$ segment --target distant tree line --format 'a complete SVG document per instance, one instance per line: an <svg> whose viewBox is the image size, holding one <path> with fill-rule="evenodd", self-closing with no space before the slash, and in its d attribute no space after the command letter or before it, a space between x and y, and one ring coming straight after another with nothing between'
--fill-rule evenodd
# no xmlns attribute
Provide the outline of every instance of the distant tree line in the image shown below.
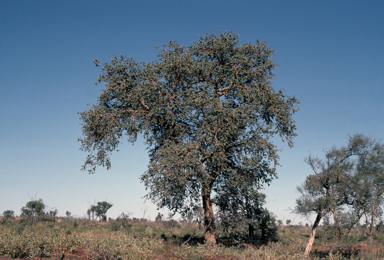
<svg viewBox="0 0 384 260"><path fill-rule="evenodd" d="M26 205L21 208L21 213L20 217L25 221L30 224L34 224L39 221L55 221L57 217L58 211L57 209L46 210L46 205L42 199L38 199L32 198ZM106 213L113 205L105 200L101 202L97 202L94 206L93 204L87 211L88 218L93 220L97 218L101 221L106 221L107 219ZM5 210L3 213L3 217L5 221L6 221L15 217L13 210ZM66 215L68 219L71 217L71 212L66 211Z"/></svg>

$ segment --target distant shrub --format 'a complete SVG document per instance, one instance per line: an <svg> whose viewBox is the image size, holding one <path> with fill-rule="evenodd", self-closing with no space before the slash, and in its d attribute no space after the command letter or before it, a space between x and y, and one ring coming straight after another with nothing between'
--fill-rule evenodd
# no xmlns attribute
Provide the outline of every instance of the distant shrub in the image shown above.
<svg viewBox="0 0 384 260"><path fill-rule="evenodd" d="M117 219L113 220L111 219L109 222L110 229L113 231L122 230L126 230L126 231L130 230L132 226L131 222L133 221L131 219L130 221L129 215L123 212Z"/></svg>
<svg viewBox="0 0 384 260"><path fill-rule="evenodd" d="M163 222L164 227L169 228L179 228L181 227L179 223L175 220L171 219L172 220L164 221Z"/></svg>
<svg viewBox="0 0 384 260"><path fill-rule="evenodd" d="M157 220L157 222L162 220L163 216L164 215L159 212L155 219L156 222Z"/></svg>
<svg viewBox="0 0 384 260"><path fill-rule="evenodd" d="M14 211L12 210L7 210L3 212L3 217L9 219L10 218L14 218Z"/></svg>

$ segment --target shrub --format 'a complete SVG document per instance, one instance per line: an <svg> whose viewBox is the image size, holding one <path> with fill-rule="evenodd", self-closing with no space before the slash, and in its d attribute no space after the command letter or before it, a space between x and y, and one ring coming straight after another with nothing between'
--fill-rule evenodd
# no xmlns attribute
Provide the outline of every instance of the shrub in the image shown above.
<svg viewBox="0 0 384 260"><path fill-rule="evenodd" d="M7 210L3 212L3 217L9 219L10 218L14 218L14 211L12 210Z"/></svg>
<svg viewBox="0 0 384 260"><path fill-rule="evenodd" d="M168 221L164 221L163 223L164 227L169 228L179 228L181 227L179 223L175 220L172 219Z"/></svg>
<svg viewBox="0 0 384 260"><path fill-rule="evenodd" d="M110 228L112 231L123 230L129 231L130 230L132 226L131 221L128 214L124 214L124 212L115 220L110 220L109 224Z"/></svg>

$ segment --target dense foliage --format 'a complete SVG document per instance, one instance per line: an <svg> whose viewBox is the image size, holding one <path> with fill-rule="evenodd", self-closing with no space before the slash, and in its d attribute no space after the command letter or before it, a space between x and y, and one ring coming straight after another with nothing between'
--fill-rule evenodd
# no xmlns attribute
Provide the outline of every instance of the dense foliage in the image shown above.
<svg viewBox="0 0 384 260"><path fill-rule="evenodd" d="M260 243L274 242L278 240L276 218L264 207L265 201L265 195L261 193L256 189L249 188L245 185L240 185L239 189L234 190L227 192L221 196L222 201L220 203L221 206L218 212L219 225L217 226L221 229L231 238L238 241L242 241L245 239L251 241L257 241Z"/></svg>

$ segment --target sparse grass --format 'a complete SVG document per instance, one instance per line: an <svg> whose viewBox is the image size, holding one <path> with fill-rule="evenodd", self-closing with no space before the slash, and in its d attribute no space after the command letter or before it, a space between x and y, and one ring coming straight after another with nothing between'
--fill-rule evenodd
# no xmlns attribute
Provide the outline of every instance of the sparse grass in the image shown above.
<svg viewBox="0 0 384 260"><path fill-rule="evenodd" d="M0 256L8 258L44 258L59 259L64 255L70 254L76 249L81 249L85 258L96 259L212 259L303 259L303 254L310 231L310 227L279 227L279 242L265 245L247 242L234 246L227 240L223 238L218 238L218 244L214 246L204 245L203 234L197 234L188 245L181 246L199 226L194 224L161 222L152 222L130 221L128 226L114 226L110 223L102 223L83 220L74 220L64 219L60 222L40 222L35 225L26 225L21 221L15 219L0 225ZM349 259L384 259L384 234L377 232L373 240L369 243L364 238L362 230L353 230L349 236L339 241L329 241L325 244L324 234L320 227L311 255L311 259L332 259L336 260Z"/></svg>

